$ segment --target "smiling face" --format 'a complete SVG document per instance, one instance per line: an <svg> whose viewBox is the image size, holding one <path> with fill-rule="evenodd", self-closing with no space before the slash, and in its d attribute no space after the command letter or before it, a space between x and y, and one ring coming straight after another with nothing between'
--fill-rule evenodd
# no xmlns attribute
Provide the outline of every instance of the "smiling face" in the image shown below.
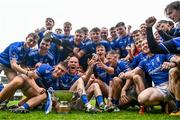
<svg viewBox="0 0 180 120"><path fill-rule="evenodd" d="M55 24L53 19L51 18L46 18L45 24L47 29L50 30L52 30L53 26L54 28L54 24Z"/></svg>
<svg viewBox="0 0 180 120"><path fill-rule="evenodd" d="M100 45L96 47L96 53L100 59L104 59L106 54L106 51L104 46L102 45Z"/></svg>
<svg viewBox="0 0 180 120"><path fill-rule="evenodd" d="M149 46L148 45L147 40L144 40L141 45L142 47L142 52L146 54L149 54L150 52Z"/></svg>
<svg viewBox="0 0 180 120"><path fill-rule="evenodd" d="M180 10L176 11L178 10L172 9L167 9L167 13L166 13L168 18L172 19L175 23L179 22L180 20Z"/></svg>
<svg viewBox="0 0 180 120"><path fill-rule="evenodd" d="M50 47L50 40L42 40L40 44L40 47L39 47L41 51L47 52Z"/></svg>
<svg viewBox="0 0 180 120"><path fill-rule="evenodd" d="M122 36L126 34L126 30L125 26L118 26L120 27L116 27L116 31L119 36Z"/></svg>
<svg viewBox="0 0 180 120"><path fill-rule="evenodd" d="M65 74L67 71L65 67L64 67L61 63L55 66L52 74L54 78L58 78Z"/></svg>
<svg viewBox="0 0 180 120"><path fill-rule="evenodd" d="M91 32L91 38L94 42L98 42L99 41L101 37L100 36L100 32Z"/></svg>
<svg viewBox="0 0 180 120"><path fill-rule="evenodd" d="M25 44L27 48L31 48L35 47L35 46L37 43L39 38L38 35L34 34L35 33L31 33L26 37L26 41Z"/></svg>
<svg viewBox="0 0 180 120"><path fill-rule="evenodd" d="M77 72L77 70L79 67L79 62L78 58L75 57L71 57L68 62L68 66L70 74L71 73L73 73Z"/></svg>

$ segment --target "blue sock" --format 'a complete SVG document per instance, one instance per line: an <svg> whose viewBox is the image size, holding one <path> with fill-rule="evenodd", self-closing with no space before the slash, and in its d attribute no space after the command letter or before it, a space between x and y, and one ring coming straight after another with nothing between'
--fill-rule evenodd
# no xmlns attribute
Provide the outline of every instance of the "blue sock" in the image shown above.
<svg viewBox="0 0 180 120"><path fill-rule="evenodd" d="M112 99L112 103L115 105L119 105L119 100Z"/></svg>
<svg viewBox="0 0 180 120"><path fill-rule="evenodd" d="M180 101L176 101L176 108L180 108Z"/></svg>
<svg viewBox="0 0 180 120"><path fill-rule="evenodd" d="M4 86L1 82L0 85L0 93L4 87Z"/></svg>
<svg viewBox="0 0 180 120"><path fill-rule="evenodd" d="M30 108L28 104L26 103L25 102L22 106L26 109L28 109L29 111Z"/></svg>
<svg viewBox="0 0 180 120"><path fill-rule="evenodd" d="M83 95L82 94L81 99L83 103L83 104L87 104L89 102L87 98L87 95Z"/></svg>
<svg viewBox="0 0 180 120"><path fill-rule="evenodd" d="M98 105L102 104L103 103L103 99L102 95L97 96L96 98Z"/></svg>

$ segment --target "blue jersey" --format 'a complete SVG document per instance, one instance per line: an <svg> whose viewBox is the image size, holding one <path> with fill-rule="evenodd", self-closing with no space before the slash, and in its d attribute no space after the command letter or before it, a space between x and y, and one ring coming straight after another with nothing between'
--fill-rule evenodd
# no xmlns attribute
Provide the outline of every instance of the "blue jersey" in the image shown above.
<svg viewBox="0 0 180 120"><path fill-rule="evenodd" d="M138 66L138 65L142 60L146 59L147 55L142 52L141 52L135 56L130 64L131 69L133 69Z"/></svg>
<svg viewBox="0 0 180 120"><path fill-rule="evenodd" d="M117 38L113 39L113 40L109 42L112 49L115 50L116 50L115 45L116 47L116 42Z"/></svg>
<svg viewBox="0 0 180 120"><path fill-rule="evenodd" d="M94 41L86 42L88 43L84 46L87 46L82 49L86 54L89 54L96 53L96 46L99 45L103 45L105 47L106 51L106 52L111 50L111 46L110 46L109 42L105 41L106 40L102 40L98 42L92 42Z"/></svg>
<svg viewBox="0 0 180 120"><path fill-rule="evenodd" d="M50 49L49 50L49 51L54 57L55 64L57 64L61 61L59 60L60 58L60 51L57 44L56 44L52 42L51 45Z"/></svg>
<svg viewBox="0 0 180 120"><path fill-rule="evenodd" d="M67 90L69 90L74 83L80 78L80 76L76 74L75 75L68 73L65 74L59 78L57 82L56 83L56 89Z"/></svg>
<svg viewBox="0 0 180 120"><path fill-rule="evenodd" d="M180 54L180 37L176 37L178 38L173 38L172 40L162 43L159 44L161 49L166 53L176 53Z"/></svg>
<svg viewBox="0 0 180 120"><path fill-rule="evenodd" d="M129 63L123 60L119 60L116 66L115 68L114 66L114 73L115 74L111 75L111 79L118 76L121 72L126 72L130 70L130 68Z"/></svg>
<svg viewBox="0 0 180 120"><path fill-rule="evenodd" d="M43 55L43 56L39 54L39 50L32 50L28 55L27 61L26 64L27 67L34 68L35 66L38 62L48 64L52 66L56 65L55 64L54 57L49 51L46 55Z"/></svg>
<svg viewBox="0 0 180 120"><path fill-rule="evenodd" d="M81 42L85 43L84 44L91 41L91 39L87 38Z"/></svg>
<svg viewBox="0 0 180 120"><path fill-rule="evenodd" d="M170 55L159 54L155 54L151 57L146 57L148 58L144 60L139 63L138 67L142 69L144 71L148 73L152 79L153 83L154 81L155 86L156 86L168 81L168 72L170 71L166 70L162 70L161 67L163 63L164 62L169 60L172 56Z"/></svg>
<svg viewBox="0 0 180 120"><path fill-rule="evenodd" d="M74 40L74 36L72 35L67 36L63 34L59 36L62 36L60 38L63 40L73 41Z"/></svg>
<svg viewBox="0 0 180 120"><path fill-rule="evenodd" d="M22 42L16 42L11 44L1 53L0 54L0 63L4 65L9 68L11 68L10 61L12 60L16 60L18 64L20 64L24 63L26 59L25 59L30 50L30 48L25 48L24 45L26 43Z"/></svg>
<svg viewBox="0 0 180 120"><path fill-rule="evenodd" d="M75 44L74 40L72 41L68 41L66 40L67 41L66 44L67 44L65 48L64 46L64 49L60 50L60 61L63 61L64 60L69 56L73 54L73 49L76 47L80 49L80 50L84 47L84 43L81 42L81 43L77 45L78 44ZM65 42L65 39L64 41L62 39L62 43Z"/></svg>
<svg viewBox="0 0 180 120"><path fill-rule="evenodd" d="M39 78L36 79L37 84L40 86L44 87L46 89L50 88L48 87L53 87L54 89L54 84L53 84L56 80L57 82L57 78L53 78L52 73L54 69L53 67L47 64L42 64L42 65L35 70L35 71L39 77Z"/></svg>
<svg viewBox="0 0 180 120"><path fill-rule="evenodd" d="M126 48L129 44L130 47L130 45L135 43L133 43L133 39L128 35L127 35L123 37L119 37L116 41L115 45L115 49L120 50L120 56L121 58L125 58L126 57L128 53L126 49Z"/></svg>
<svg viewBox="0 0 180 120"><path fill-rule="evenodd" d="M111 75L106 72L107 71L95 65L93 70L94 76L98 79L102 80L104 82L108 85L109 85L109 81L111 80ZM108 63L107 66L109 66Z"/></svg>

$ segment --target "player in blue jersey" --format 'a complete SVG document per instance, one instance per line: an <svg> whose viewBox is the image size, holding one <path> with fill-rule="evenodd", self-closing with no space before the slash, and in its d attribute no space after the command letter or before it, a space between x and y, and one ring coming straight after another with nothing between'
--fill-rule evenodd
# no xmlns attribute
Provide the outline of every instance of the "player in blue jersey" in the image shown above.
<svg viewBox="0 0 180 120"><path fill-rule="evenodd" d="M115 50L115 46L116 40L118 37L117 33L116 32L116 28L114 27L112 27L109 29L110 33L110 38L109 36L108 40L110 43L111 48L114 50Z"/></svg>
<svg viewBox="0 0 180 120"><path fill-rule="evenodd" d="M46 33L47 35L47 32L51 31L51 33L53 28L55 24L55 23L54 19L53 19L49 17L47 19L46 17L45 24L45 28L43 29L39 29L35 30L37 34L38 34L40 38L38 42L38 46Z"/></svg>
<svg viewBox="0 0 180 120"><path fill-rule="evenodd" d="M86 43L84 48L78 52L76 56L79 58L86 57L86 58L90 58L92 57L92 53L95 53L96 51L96 46L100 44L104 46L105 46L106 50L106 51L110 51L111 50L111 46L110 45L107 41L103 40L101 40L100 33L100 29L97 27L93 28L92 28L91 32L90 30L91 34L91 41Z"/></svg>
<svg viewBox="0 0 180 120"><path fill-rule="evenodd" d="M119 60L119 56L118 52L114 51L109 51L106 57L108 60L110 64L114 69L114 74L112 75L111 76L112 81L110 81L110 86L112 87L109 92L108 100L108 104L116 106L117 109L118 105L120 108L124 108L135 104L132 104L132 102L137 101L137 95L133 86L132 85L132 81L128 79L125 79L127 80L121 78L121 75L130 70L131 70L128 62L127 62L123 60Z"/></svg>
<svg viewBox="0 0 180 120"><path fill-rule="evenodd" d="M66 39L64 40L72 41L74 38L74 36L70 34L72 33L70 33L72 29L72 24L71 23L67 21L67 23L66 21L63 25L63 28L64 34L61 35L61 39Z"/></svg>
<svg viewBox="0 0 180 120"><path fill-rule="evenodd" d="M52 66L56 65L55 64L54 58L52 54L48 51L50 47L51 43L51 38L49 37L44 37L41 42L39 48L35 50L31 50L29 54L28 55L26 63L26 67L30 68L34 68L34 69L38 67L42 64L44 64L42 63L48 64Z"/></svg>
<svg viewBox="0 0 180 120"><path fill-rule="evenodd" d="M96 47L96 54L98 54L94 56L96 56L96 61L94 67L93 74L94 72L94 78L89 81L86 87L87 89L87 93L89 98L93 97L92 96L92 95L96 95L95 96L97 100L97 105L98 105L100 109L105 109L106 112L105 105L105 104L103 100L103 96L104 98L108 98L109 91L110 75L114 73L114 69L106 62L108 62L105 56L106 55L106 51L104 46L103 45L99 45L97 46Z"/></svg>
<svg viewBox="0 0 180 120"><path fill-rule="evenodd" d="M90 77L92 73L92 65L90 65L90 64L94 64L93 59L91 61L88 68L86 72L83 76L79 76L78 72L79 64L79 60L75 57L70 57L69 61L68 59L67 73L60 77L56 83L54 83L56 87L55 89L65 90L69 90L73 92L78 95L81 101L85 107L86 108L86 112L97 112L97 109L92 106L89 101L87 97L84 84L86 84Z"/></svg>
<svg viewBox="0 0 180 120"><path fill-rule="evenodd" d="M0 107L1 109L5 109L6 107L7 101L13 96L17 89L21 89L23 93L27 98L24 102L25 103L21 103L21 105L11 111L16 112L29 112L29 109L37 106L43 102L47 97L46 90L53 85L53 81L54 81L64 74L66 73L66 69L65 64L59 63L59 64L53 67L47 64L43 64L36 69L34 71L34 75L31 77L26 76L28 75L23 74L16 76L11 82L6 85L4 89L0 92Z"/></svg>
<svg viewBox="0 0 180 120"><path fill-rule="evenodd" d="M179 54L180 52L179 47L180 49L180 42L179 38L174 38L166 42L160 43L162 44L157 44L152 37L152 35L149 35L148 43L151 51L154 53L174 53ZM167 17L171 19L176 23L180 22L180 15L179 17L180 11L180 1L176 1L172 2L166 6L165 11L165 15L166 13ZM156 20L154 17L149 17L146 21L146 23L149 27L150 31L152 31L151 28L154 24Z"/></svg>
<svg viewBox="0 0 180 120"><path fill-rule="evenodd" d="M162 102L167 102L173 99L173 96L171 92L168 88L168 69L169 69L175 66L176 65L172 62L167 62L167 61L172 59L172 55L157 54L153 54L151 53L147 43L147 41L143 41L142 44L142 50L146 55L147 53L147 58L140 62L138 66L133 70L133 74L132 72L126 73L126 77L130 76L132 77L136 74L143 74L141 73L146 72L149 74L153 81L155 86L154 87L150 87L144 90L144 85L143 81L135 82L135 84L139 84L136 87L137 93L140 93L138 97L138 100L141 105L148 105L146 106L152 105L156 105L161 103ZM144 113L144 106L140 106L140 110L139 113L142 114Z"/></svg>
<svg viewBox="0 0 180 120"><path fill-rule="evenodd" d="M127 34L125 24L124 22L119 22L118 24L117 22L116 29L118 35L118 39L116 41L115 45L115 49L119 51L120 57L126 59L124 60L129 60L128 50L127 52L126 48L127 47L129 46L132 53L133 54L134 54L135 46L133 41L131 37Z"/></svg>
<svg viewBox="0 0 180 120"><path fill-rule="evenodd" d="M87 43L87 42L91 41L89 37L89 31L87 27L83 27L82 26L81 31L82 29L85 35L84 38L83 43Z"/></svg>
<svg viewBox="0 0 180 120"><path fill-rule="evenodd" d="M176 91L179 91L180 78L179 74L180 66L180 59L179 55L174 60L174 61L177 65L177 67L173 69L172 70L170 73L170 80L171 78L170 86L172 86L172 89L171 89L175 96L176 100L176 107L175 111L172 111L174 112L170 114L173 115L180 115L180 96L179 92ZM175 23L179 23L180 21L180 1L175 1L173 2L172 2L166 6L165 11L166 14L168 18L172 19ZM179 52L180 54L180 49L179 51L180 45L180 37L176 38L175 38L166 43L166 42L162 44L166 47L163 48L166 48L170 51L168 52L175 53L179 54ZM157 52L161 52L162 51L161 49L161 51L157 51ZM165 51L166 53L167 50L163 50L163 51ZM175 28L178 29L180 28Z"/></svg>
<svg viewBox="0 0 180 120"><path fill-rule="evenodd" d="M155 41L152 31L152 27L155 23L156 22L156 18L154 17L150 17L146 20L147 30L147 38L149 47L152 53L166 54L171 53L179 54L180 52L180 44L179 40L180 41L179 37L177 37L165 42L163 42L159 44Z"/></svg>
<svg viewBox="0 0 180 120"><path fill-rule="evenodd" d="M32 76L33 72L31 71L29 71L23 68L22 66L26 60L27 59L25 59L31 48L32 48L36 45L39 38L37 34L33 33L30 33L26 38L25 42L16 42L11 44L1 53L0 54L0 71L4 70L7 77L10 82L17 74L17 72L27 74L28 76Z"/></svg>
<svg viewBox="0 0 180 120"><path fill-rule="evenodd" d="M70 41L68 41L66 40L69 44L61 50L60 51L60 61L63 61L64 60L69 56L75 55L75 57L77 53L84 47L84 43L82 42L84 39L84 32L80 29L79 29L75 31L74 40ZM87 63L85 62L88 60L83 60L83 62L81 60L81 63ZM64 40L62 40L62 42L66 41Z"/></svg>

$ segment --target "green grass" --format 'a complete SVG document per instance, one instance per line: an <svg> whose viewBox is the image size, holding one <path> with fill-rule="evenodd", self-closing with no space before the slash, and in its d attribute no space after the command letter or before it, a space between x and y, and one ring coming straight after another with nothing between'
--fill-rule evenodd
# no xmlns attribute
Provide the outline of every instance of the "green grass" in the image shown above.
<svg viewBox="0 0 180 120"><path fill-rule="evenodd" d="M26 114L20 114L12 113L9 111L0 111L0 120L180 120L180 116L170 116L166 114L161 114L160 111L159 106L149 113L144 114L146 115L140 115L138 114L138 110L137 108L133 108L126 110L121 110L120 112L106 113L102 113L92 114L86 113L82 111L71 111L71 113L67 114L59 114L55 112L54 111L47 115L43 112L45 111L32 110L30 113Z"/></svg>

